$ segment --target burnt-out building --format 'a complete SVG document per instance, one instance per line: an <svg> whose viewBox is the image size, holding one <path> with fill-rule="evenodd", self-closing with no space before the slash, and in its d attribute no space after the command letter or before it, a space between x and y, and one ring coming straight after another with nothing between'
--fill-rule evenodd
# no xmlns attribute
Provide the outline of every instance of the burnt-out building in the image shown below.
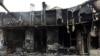
<svg viewBox="0 0 100 56"><path fill-rule="evenodd" d="M78 55L83 56L81 55L99 56L100 54L99 55L100 51L100 25L99 27L100 21L100 13L99 15L100 10L96 7L94 3L98 2L96 1L89 1L81 5L70 8L64 9L56 9L46 10L46 5L47 4L43 3L43 9L42 11L38 11L22 12L10 12L7 14L3 12L0 12L0 53L7 54L7 55L12 54L16 54L25 55L30 53L35 55L35 54L39 56L38 54L42 54L46 56L50 56L47 54L55 54L52 56L74 55Z"/></svg>

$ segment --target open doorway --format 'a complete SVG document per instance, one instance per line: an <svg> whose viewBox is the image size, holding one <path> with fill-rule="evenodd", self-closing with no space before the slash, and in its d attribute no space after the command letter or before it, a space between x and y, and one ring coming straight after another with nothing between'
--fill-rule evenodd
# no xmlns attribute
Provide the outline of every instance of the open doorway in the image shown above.
<svg viewBox="0 0 100 56"><path fill-rule="evenodd" d="M23 29L6 29L5 32L5 45L6 43L8 53L10 54L16 51L16 48L22 48L23 47L23 43L25 39L25 30Z"/></svg>
<svg viewBox="0 0 100 56"><path fill-rule="evenodd" d="M83 44L82 42L83 46L83 54L88 54L88 48L89 44L88 41L89 37L88 39L88 34L86 33L84 33L82 38Z"/></svg>
<svg viewBox="0 0 100 56"><path fill-rule="evenodd" d="M61 48L59 49L61 53L68 54L77 54L77 49L76 51L77 47L77 38L76 31L68 33L67 34L67 30L66 26L60 26L58 32L59 32L58 35L58 41L60 45Z"/></svg>
<svg viewBox="0 0 100 56"><path fill-rule="evenodd" d="M42 27L37 27L36 29L35 27L34 36L34 43L35 41L34 46L34 52L36 52L45 53L46 51L47 39L46 28Z"/></svg>
<svg viewBox="0 0 100 56"><path fill-rule="evenodd" d="M91 43L90 41L91 45L91 49L99 49L99 36L95 36L97 37L91 37Z"/></svg>

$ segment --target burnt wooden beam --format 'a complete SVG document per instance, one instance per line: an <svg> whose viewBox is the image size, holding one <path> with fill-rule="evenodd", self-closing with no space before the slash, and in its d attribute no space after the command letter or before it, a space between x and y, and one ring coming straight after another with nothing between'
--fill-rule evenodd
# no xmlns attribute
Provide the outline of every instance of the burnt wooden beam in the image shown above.
<svg viewBox="0 0 100 56"><path fill-rule="evenodd" d="M8 15L9 13L12 17L17 18L11 13L10 12L4 5L5 4L1 4L1 6L7 11Z"/></svg>
<svg viewBox="0 0 100 56"><path fill-rule="evenodd" d="M5 6L3 3L3 0L0 0L0 4L8 13L9 14L13 17L15 18L16 17L12 14L10 12Z"/></svg>

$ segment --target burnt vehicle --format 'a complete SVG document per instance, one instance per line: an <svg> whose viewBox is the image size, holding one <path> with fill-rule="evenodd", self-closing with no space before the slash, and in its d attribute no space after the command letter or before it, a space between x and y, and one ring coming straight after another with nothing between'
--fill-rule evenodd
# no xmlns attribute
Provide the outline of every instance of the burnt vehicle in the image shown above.
<svg viewBox="0 0 100 56"><path fill-rule="evenodd" d="M12 56L16 55L23 56L35 55L42 56L40 55L48 56L52 55L53 56L73 55L78 55L82 56L83 55L98 56L100 52L99 47L100 49L100 25L99 27L100 21L100 16L99 11L100 13L99 7L96 6L97 3L98 5L98 0L97 1L91 0L92 1L88 1L85 3L71 8L63 9L56 9L46 10L46 6L47 6L45 2L42 3L43 9L42 11L38 11L22 12L9 12L9 11L1 2L1 6L6 9L8 13L0 12L0 55L12 55ZM0 0L1 1L3 0Z"/></svg>

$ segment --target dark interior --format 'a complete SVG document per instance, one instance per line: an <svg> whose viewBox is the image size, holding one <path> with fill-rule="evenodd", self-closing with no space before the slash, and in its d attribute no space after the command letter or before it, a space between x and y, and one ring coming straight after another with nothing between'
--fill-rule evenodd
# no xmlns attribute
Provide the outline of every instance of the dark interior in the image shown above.
<svg viewBox="0 0 100 56"><path fill-rule="evenodd" d="M34 39L35 43L34 47L35 46L34 50L35 49L34 51L41 52L46 52L46 48L47 38L46 30L47 29L43 28L39 27L41 28L35 28L34 38L35 37Z"/></svg>
<svg viewBox="0 0 100 56"><path fill-rule="evenodd" d="M23 45L25 38L25 30L21 29L6 29L6 33L5 38L6 42L5 40L5 44L7 47L8 53L13 53L14 52L16 48L22 48L23 46Z"/></svg>
<svg viewBox="0 0 100 56"><path fill-rule="evenodd" d="M59 28L59 34L58 32L59 38L58 36L59 40L59 44L64 45L62 46L67 47L76 46L77 38L76 37L76 33L75 32L71 32L71 34L68 34L67 31L66 26L62 26L60 27Z"/></svg>
<svg viewBox="0 0 100 56"><path fill-rule="evenodd" d="M76 48L77 50L77 43L76 32L71 32L69 35L67 32L66 26L60 26L58 32L58 43L59 43L61 47L64 47L59 49L59 53L68 54L78 54L75 52L77 52ZM69 50L69 51L68 52L68 50Z"/></svg>
<svg viewBox="0 0 100 56"><path fill-rule="evenodd" d="M92 49L98 49L99 47L99 37L98 36L96 37L91 37L91 45Z"/></svg>

